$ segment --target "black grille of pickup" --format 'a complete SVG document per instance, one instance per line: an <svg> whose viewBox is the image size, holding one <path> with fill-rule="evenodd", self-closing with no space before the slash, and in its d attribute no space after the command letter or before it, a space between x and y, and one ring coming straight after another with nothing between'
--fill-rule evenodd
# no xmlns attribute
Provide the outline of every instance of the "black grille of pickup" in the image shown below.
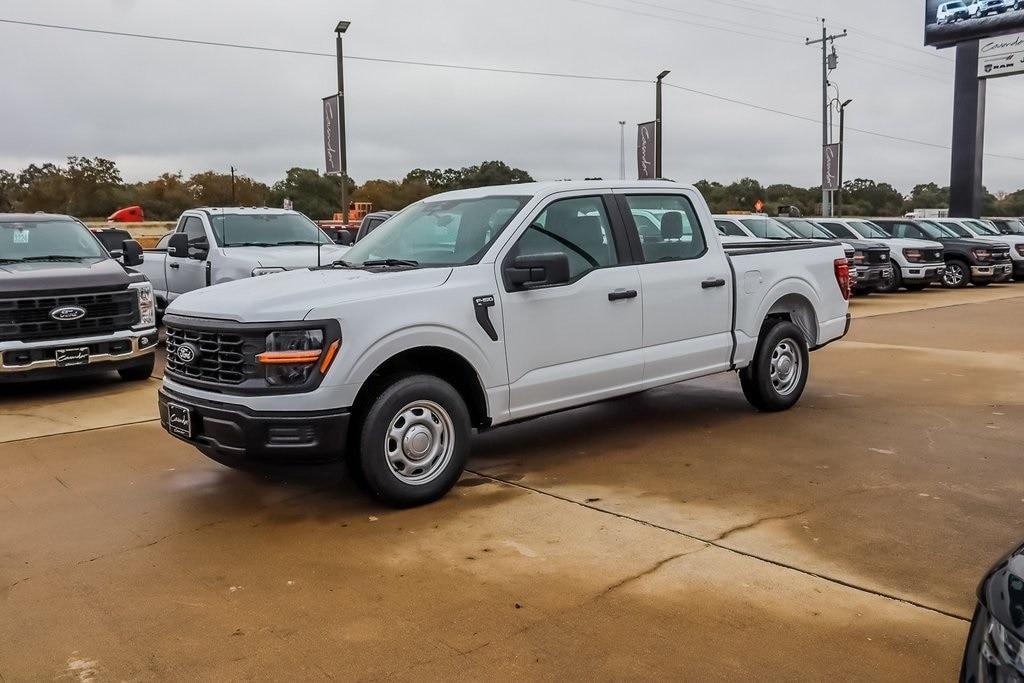
<svg viewBox="0 0 1024 683"><path fill-rule="evenodd" d="M866 251L866 263L874 265L882 265L890 263L890 254L888 249L870 249Z"/></svg>
<svg viewBox="0 0 1024 683"><path fill-rule="evenodd" d="M921 249L921 261L928 263L937 263L943 261L943 250L939 249Z"/></svg>
<svg viewBox="0 0 1024 683"><path fill-rule="evenodd" d="M1002 263L1010 260L1010 254L1008 248L1004 250L988 248L990 255L987 259L979 259L980 262L991 263Z"/></svg>
<svg viewBox="0 0 1024 683"><path fill-rule="evenodd" d="M166 329L167 363L166 372L173 377L220 385L238 385L257 376L258 369L255 356L265 350L265 332L253 334L241 333L237 330L188 329L167 324ZM186 352L180 352L182 345L190 345Z"/></svg>
<svg viewBox="0 0 1024 683"><path fill-rule="evenodd" d="M112 292L78 293L55 296L44 296L0 298L0 341L19 340L53 339L91 336L129 329L140 320L137 294L133 289ZM49 314L56 309L69 306L79 307L85 310L85 315L77 320L56 320Z"/></svg>

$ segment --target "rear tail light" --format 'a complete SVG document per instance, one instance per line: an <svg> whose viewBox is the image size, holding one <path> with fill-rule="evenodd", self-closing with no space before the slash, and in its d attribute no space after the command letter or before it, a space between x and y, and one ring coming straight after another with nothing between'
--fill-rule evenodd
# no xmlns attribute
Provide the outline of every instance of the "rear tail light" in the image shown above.
<svg viewBox="0 0 1024 683"><path fill-rule="evenodd" d="M849 300L851 293L850 267L847 259L834 259L834 271L837 283L843 296L844 300Z"/></svg>

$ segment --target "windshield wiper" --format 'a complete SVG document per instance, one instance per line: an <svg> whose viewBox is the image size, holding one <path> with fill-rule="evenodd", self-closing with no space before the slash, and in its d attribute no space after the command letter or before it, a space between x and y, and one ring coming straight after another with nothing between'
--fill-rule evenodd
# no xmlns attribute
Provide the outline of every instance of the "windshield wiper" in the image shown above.
<svg viewBox="0 0 1024 683"><path fill-rule="evenodd" d="M30 256L17 259L4 259L4 261L18 262L33 261L61 261L70 260L77 261L92 258L100 258L96 256L84 256L62 255L40 255L38 256Z"/></svg>
<svg viewBox="0 0 1024 683"><path fill-rule="evenodd" d="M248 246L255 247L268 247L277 246L276 244L261 242L242 242L240 243L231 243L224 246L227 247L244 247Z"/></svg>
<svg viewBox="0 0 1024 683"><path fill-rule="evenodd" d="M348 262L344 260L335 260L330 265L335 267L352 268L356 268L353 264Z"/></svg>
<svg viewBox="0 0 1024 683"><path fill-rule="evenodd" d="M387 259L366 260L360 265L364 268L371 267L408 267L415 268L420 266L419 262L415 260L404 259L386 258Z"/></svg>
<svg viewBox="0 0 1024 683"><path fill-rule="evenodd" d="M317 245L317 242L301 240L296 240L292 241L285 241L276 243L276 246L306 245ZM330 244L326 242L323 242L319 244Z"/></svg>

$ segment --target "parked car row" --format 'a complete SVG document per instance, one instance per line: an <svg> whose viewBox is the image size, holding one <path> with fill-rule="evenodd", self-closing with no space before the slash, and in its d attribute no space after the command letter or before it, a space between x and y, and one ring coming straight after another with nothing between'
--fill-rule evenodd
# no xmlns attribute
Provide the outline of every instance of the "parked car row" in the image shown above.
<svg viewBox="0 0 1024 683"><path fill-rule="evenodd" d="M948 288L962 288L971 284L980 287L1014 278L1024 279L1024 223L1017 219L905 218L774 218L759 214L737 215L715 215L716 224L724 239L733 241L810 239L840 241L853 251L854 290L858 293L882 292L889 293L904 289L917 292L937 282Z"/></svg>
<svg viewBox="0 0 1024 683"><path fill-rule="evenodd" d="M950 24L966 20L1001 14L1011 11L1024 9L1024 0L956 0L940 4L937 10L936 23L941 24Z"/></svg>

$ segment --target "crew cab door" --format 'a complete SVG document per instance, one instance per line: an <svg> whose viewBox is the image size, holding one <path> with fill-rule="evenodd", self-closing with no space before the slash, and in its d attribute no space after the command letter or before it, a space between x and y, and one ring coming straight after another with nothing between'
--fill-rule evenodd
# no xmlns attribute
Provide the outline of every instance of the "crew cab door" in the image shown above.
<svg viewBox="0 0 1024 683"><path fill-rule="evenodd" d="M656 386L725 370L730 367L733 344L732 334L733 276L727 259L710 217L704 223L699 219L694 198L684 191L670 192L625 191L617 193L618 204L634 243L643 294L644 386ZM635 225L655 221L657 232L635 230Z"/></svg>
<svg viewBox="0 0 1024 683"><path fill-rule="evenodd" d="M189 253L187 257L173 257L168 254L166 263L168 298L172 300L179 295L208 286L207 261L210 249L210 242L201 217L194 215L186 215L181 218L176 231L185 233L188 237L189 245Z"/></svg>
<svg viewBox="0 0 1024 683"><path fill-rule="evenodd" d="M637 267L633 263L611 195L562 195L537 208L496 263L502 307L505 344L510 386L510 415L518 418L587 403L636 390L642 383L642 295ZM503 271L517 256L563 253L569 258L569 282L537 289L518 289L509 282Z"/></svg>

